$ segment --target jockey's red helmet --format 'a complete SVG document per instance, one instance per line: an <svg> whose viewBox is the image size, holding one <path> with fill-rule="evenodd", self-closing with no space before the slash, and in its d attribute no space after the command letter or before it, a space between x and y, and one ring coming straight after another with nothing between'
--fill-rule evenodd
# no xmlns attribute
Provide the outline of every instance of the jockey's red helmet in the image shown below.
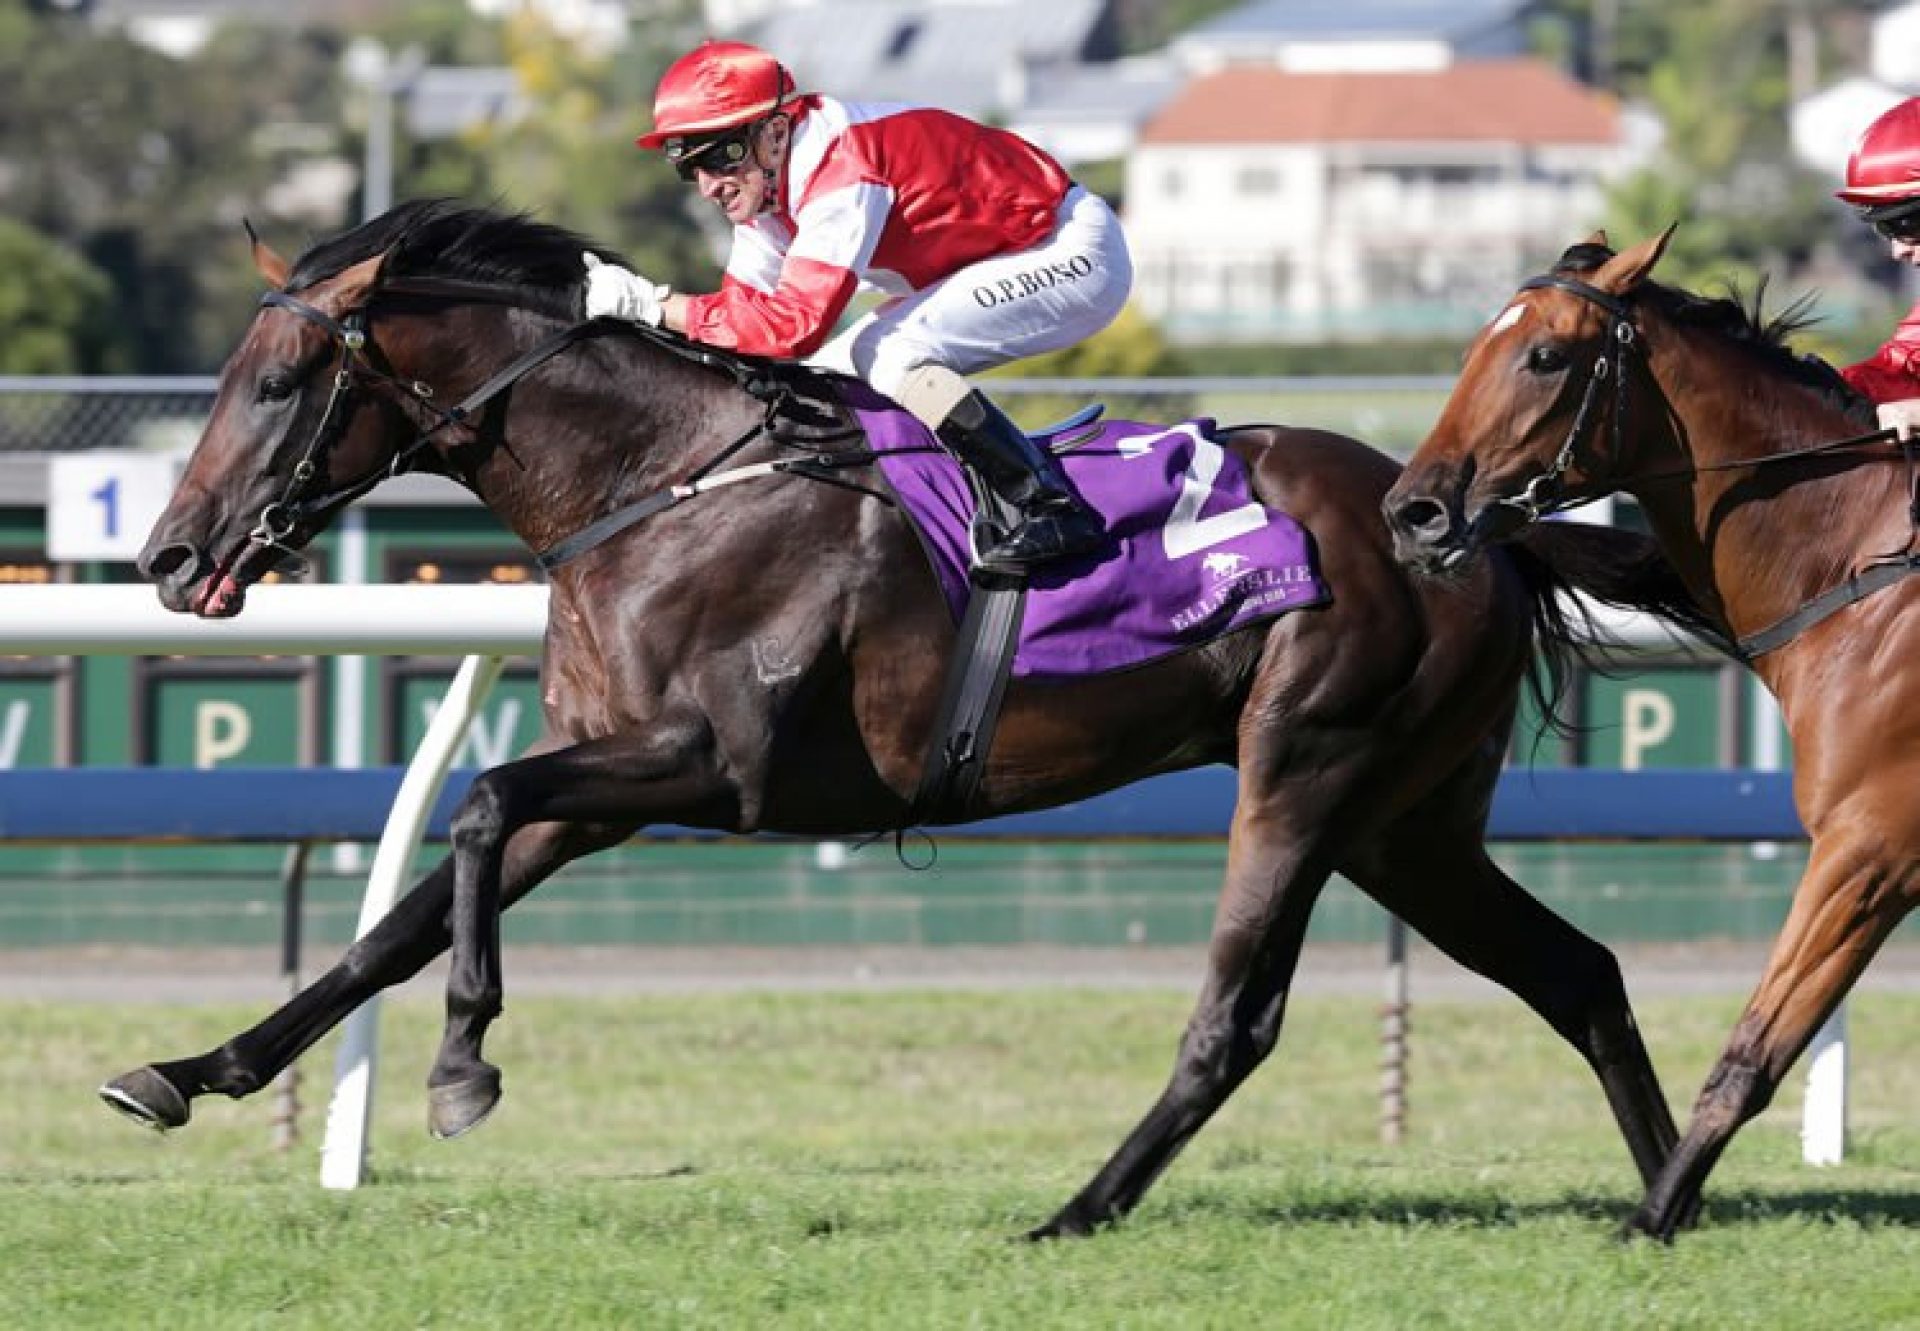
<svg viewBox="0 0 1920 1331"><path fill-rule="evenodd" d="M708 40L673 63L661 78L654 101L654 128L635 142L644 149L663 148L669 139L706 135L751 124L796 101L799 95L790 72L768 53L744 42Z"/></svg>
<svg viewBox="0 0 1920 1331"><path fill-rule="evenodd" d="M1837 191L1838 198L1862 208L1878 209L1886 205L1920 202L1920 96L1903 101L1882 114L1864 131L1848 159L1844 189Z"/></svg>

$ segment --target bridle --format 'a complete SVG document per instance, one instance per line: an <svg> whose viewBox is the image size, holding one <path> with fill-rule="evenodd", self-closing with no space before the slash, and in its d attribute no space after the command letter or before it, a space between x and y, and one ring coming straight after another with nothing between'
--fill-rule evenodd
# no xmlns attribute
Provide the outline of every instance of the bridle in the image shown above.
<svg viewBox="0 0 1920 1331"><path fill-rule="evenodd" d="M1586 503L1600 496L1568 494L1562 480L1576 457L1603 384L1610 376L1615 384L1609 455L1601 460L1617 462L1623 454L1628 354L1639 345L1630 307L1620 298L1582 281L1551 273L1526 280L1520 290L1554 288L1576 295L1601 309L1610 321L1605 344L1594 363L1568 434L1553 462L1518 494L1490 501L1490 505L1519 509L1527 522ZM1734 641L1734 656L1746 663L1788 644L1808 629L1861 600L1920 572L1920 555L1913 549L1920 540L1920 480L1916 480L1916 452L1912 443L1901 444L1908 471L1910 536L1907 549L1875 558L1861 570L1815 596L1775 622ZM1897 431L1884 429L1755 457L1684 466L1639 476L1637 483L1686 478L1703 473L1749 469L1768 464L1823 455L1896 439Z"/></svg>
<svg viewBox="0 0 1920 1331"><path fill-rule="evenodd" d="M1518 509L1525 523L1593 501L1600 496L1569 494L1563 479L1573 466L1606 382L1611 378L1614 388L1608 451L1602 461L1617 461L1623 454L1628 382L1628 357L1638 344L1631 308L1621 299L1588 283L1557 274L1545 274L1524 281L1521 291L1549 288L1567 291L1600 308L1607 316L1609 325L1602 348L1594 359L1576 413L1558 453L1545 470L1531 479L1519 494L1493 499L1488 506Z"/></svg>
<svg viewBox="0 0 1920 1331"><path fill-rule="evenodd" d="M535 368L582 340L612 330L609 320L573 324L550 335L501 369L454 407L441 407L430 384L396 375L370 335L371 302L387 295L514 305L512 296L488 286L442 279L414 278L384 283L364 305L338 318L283 290L268 291L259 302L262 308L282 308L326 332L338 351L326 405L280 496L263 506L248 539L300 559L299 552L285 543L304 523L322 519L389 479L412 470L417 457L446 429L469 426L475 412ZM394 455L387 465L350 484L313 492L325 483L327 458L347 430L358 401L351 392L358 381L384 386L424 410L435 419Z"/></svg>

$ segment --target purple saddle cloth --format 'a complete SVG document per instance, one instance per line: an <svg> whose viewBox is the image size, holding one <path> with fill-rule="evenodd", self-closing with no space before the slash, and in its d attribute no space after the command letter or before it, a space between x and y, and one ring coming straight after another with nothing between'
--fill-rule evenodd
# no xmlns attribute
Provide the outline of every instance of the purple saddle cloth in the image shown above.
<svg viewBox="0 0 1920 1331"><path fill-rule="evenodd" d="M1314 564L1310 539L1295 520L1254 500L1242 460L1213 441L1210 419L1169 426L1112 420L1088 429L1086 440L1058 456L1075 488L1105 519L1109 537L1102 551L1040 567L1030 579L1027 606L1012 666L1016 678L1068 678L1138 666L1294 609L1323 603L1331 597ZM960 468L917 420L861 385L843 385L843 392L879 456L879 466L915 525L956 624L962 618L970 596L968 529L975 503Z"/></svg>

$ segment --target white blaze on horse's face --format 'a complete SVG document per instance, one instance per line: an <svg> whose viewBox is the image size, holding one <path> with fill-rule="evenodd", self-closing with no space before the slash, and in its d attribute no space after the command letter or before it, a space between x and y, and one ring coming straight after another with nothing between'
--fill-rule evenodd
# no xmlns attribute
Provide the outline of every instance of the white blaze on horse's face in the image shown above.
<svg viewBox="0 0 1920 1331"><path fill-rule="evenodd" d="M1518 323L1526 312L1526 306L1518 303L1509 306L1490 325L1485 336L1489 338L1495 336Z"/></svg>

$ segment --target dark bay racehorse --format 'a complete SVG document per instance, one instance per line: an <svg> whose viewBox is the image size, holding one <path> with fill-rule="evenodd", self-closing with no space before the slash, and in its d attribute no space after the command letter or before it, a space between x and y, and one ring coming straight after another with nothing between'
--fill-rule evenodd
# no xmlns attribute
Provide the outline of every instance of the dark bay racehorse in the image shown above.
<svg viewBox="0 0 1920 1331"><path fill-rule="evenodd" d="M929 819L955 822L1072 801L1149 775L1216 761L1239 769L1228 866L1201 994L1164 1093L1105 1168L1037 1234L1082 1233L1131 1209L1181 1148L1275 1045L1309 910L1330 873L1340 871L1459 961L1514 991L1578 1050L1596 1072L1643 1179L1659 1169L1677 1136L1609 952L1547 911L1491 863L1482 833L1536 625L1556 652L1576 636L1552 598L1568 579L1625 604L1671 596L1677 586L1646 540L1594 529L1554 529L1446 584L1412 579L1395 564L1378 508L1397 472L1393 462L1352 440L1317 431L1262 427L1230 432L1261 496L1312 531L1334 600L1138 669L1069 683L1013 682L977 802ZM501 1093L480 1044L503 999L498 915L565 863L658 823L841 836L898 828L919 778L955 628L913 534L896 509L856 490L789 474L727 487L665 509L556 570L542 666L545 736L530 754L478 777L452 822L452 853L330 971L261 1023L204 1055L142 1067L103 1088L113 1106L158 1127L184 1124L194 1096L257 1091L365 999L452 947L444 1041L429 1077L430 1128L449 1137L478 1123ZM238 613L247 587L397 465L447 474L471 490L534 551L547 550L634 501L680 483L765 419L766 406L726 377L620 325L600 324L469 413L451 407L581 325L581 238L522 219L429 202L405 205L286 264L256 243L256 261L273 287L226 367L208 428L139 562L169 608L211 617ZM760 436L737 460L790 457L778 441Z"/></svg>
<svg viewBox="0 0 1920 1331"><path fill-rule="evenodd" d="M1794 744L1796 806L1813 839L1810 862L1764 974L1699 1097L1687 1132L1628 1225L1665 1240L1697 1211L1704 1181L1737 1129L1765 1108L1789 1068L1920 893L1920 806L1914 761L1920 753L1920 697L1905 682L1920 653L1920 584L1903 580L1915 569L1914 466L1874 428L1874 412L1828 366L1793 355L1784 344L1794 312L1767 326L1731 299L1705 299L1649 281L1666 235L1615 255L1600 236L1569 250L1551 274L1530 281L1473 346L1452 397L1384 507L1403 561L1446 580L1472 568L1491 542L1525 535L1532 517L1590 496L1625 490L1637 499L1689 587L1782 705Z"/></svg>

